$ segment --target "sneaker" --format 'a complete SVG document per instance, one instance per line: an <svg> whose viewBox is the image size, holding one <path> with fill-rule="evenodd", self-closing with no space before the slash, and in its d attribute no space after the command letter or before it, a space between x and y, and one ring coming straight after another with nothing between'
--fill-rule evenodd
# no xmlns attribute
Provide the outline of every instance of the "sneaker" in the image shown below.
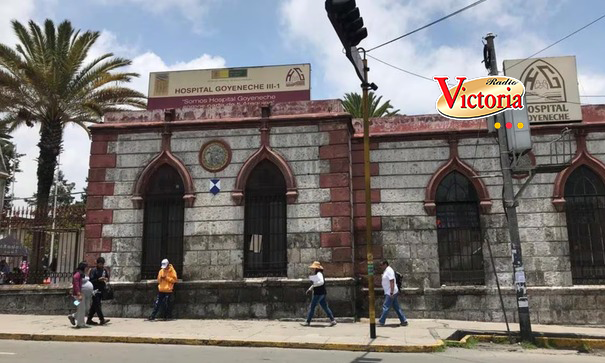
<svg viewBox="0 0 605 363"><path fill-rule="evenodd" d="M403 322L399 325L404 326L408 326L408 322L406 321L404 322Z"/></svg>
<svg viewBox="0 0 605 363"><path fill-rule="evenodd" d="M98 325L100 324L92 320L89 320L85 323L88 325Z"/></svg>
<svg viewBox="0 0 605 363"><path fill-rule="evenodd" d="M385 325L385 323L379 323L380 328L381 327L384 327Z"/></svg>
<svg viewBox="0 0 605 363"><path fill-rule="evenodd" d="M105 319L101 321L100 324L101 325L105 325L110 322L110 319Z"/></svg>
<svg viewBox="0 0 605 363"><path fill-rule="evenodd" d="M330 322L330 326L334 326L338 324L337 323L335 320L333 320Z"/></svg>
<svg viewBox="0 0 605 363"><path fill-rule="evenodd" d="M300 323L301 326L310 326L310 323L308 322L303 322L305 323Z"/></svg>
<svg viewBox="0 0 605 363"><path fill-rule="evenodd" d="M71 324L74 326L76 325L75 317L71 315L68 315L68 318Z"/></svg>
<svg viewBox="0 0 605 363"><path fill-rule="evenodd" d="M151 316L146 319L148 321L154 321L155 319L155 317Z"/></svg>

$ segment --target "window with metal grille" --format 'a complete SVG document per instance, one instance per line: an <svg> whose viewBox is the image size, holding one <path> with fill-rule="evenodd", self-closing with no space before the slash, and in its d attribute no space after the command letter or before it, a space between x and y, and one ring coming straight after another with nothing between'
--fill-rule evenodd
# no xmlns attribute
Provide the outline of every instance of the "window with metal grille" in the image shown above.
<svg viewBox="0 0 605 363"><path fill-rule="evenodd" d="M247 180L245 194L244 261L244 277L287 276L287 249L286 226L287 221L286 196L286 182L280 170L271 161L265 160L257 165Z"/></svg>
<svg viewBox="0 0 605 363"><path fill-rule="evenodd" d="M441 284L460 285L483 285L485 282L480 221L479 216L479 200L475 189L471 182L461 173L453 171L444 178L439 185L436 194L436 216L438 240L438 248Z"/></svg>
<svg viewBox="0 0 605 363"><path fill-rule="evenodd" d="M573 284L605 284L605 246L603 229L605 224L605 185L599 176L587 166L580 166L570 175L565 185L564 195L566 202L566 214Z"/></svg>
<svg viewBox="0 0 605 363"><path fill-rule="evenodd" d="M168 165L164 164L154 173L146 190L144 208L144 224L142 253L143 257L141 279L156 279L162 261L165 257L172 264L180 278L182 273L183 257L184 202L183 200L184 192L183 180L175 169Z"/></svg>

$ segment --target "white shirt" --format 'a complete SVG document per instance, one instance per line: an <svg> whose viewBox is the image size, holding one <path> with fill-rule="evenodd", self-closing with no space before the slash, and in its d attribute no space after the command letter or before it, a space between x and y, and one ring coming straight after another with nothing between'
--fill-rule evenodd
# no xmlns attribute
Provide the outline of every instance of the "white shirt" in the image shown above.
<svg viewBox="0 0 605 363"><path fill-rule="evenodd" d="M313 283L312 287L318 287L324 285L324 278L322 272L319 272L315 275L311 275L314 277L312 280L310 275L310 278Z"/></svg>
<svg viewBox="0 0 605 363"><path fill-rule="evenodd" d="M92 283L89 281L89 277L87 276L85 276L83 280L82 287L82 292L92 293L94 288Z"/></svg>
<svg viewBox="0 0 605 363"><path fill-rule="evenodd" d="M384 290L384 294L387 295L391 295L390 280L394 281L394 293L392 294L397 294L399 291L396 282L395 272L389 265L385 270L382 275L382 286Z"/></svg>

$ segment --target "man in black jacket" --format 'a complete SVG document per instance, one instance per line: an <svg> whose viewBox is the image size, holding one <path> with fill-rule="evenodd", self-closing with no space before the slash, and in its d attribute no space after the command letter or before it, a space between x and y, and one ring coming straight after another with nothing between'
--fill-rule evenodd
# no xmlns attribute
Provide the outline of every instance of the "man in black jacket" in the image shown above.
<svg viewBox="0 0 605 363"><path fill-rule="evenodd" d="M88 315L87 324L90 325L98 325L98 323L92 320L96 312L100 320L100 326L101 325L105 325L111 320L105 319L101 308L103 291L106 289L106 284L109 280L109 272L104 268L105 260L102 256L97 259L97 265L95 269L91 269L89 276L94 288L94 292L92 304Z"/></svg>

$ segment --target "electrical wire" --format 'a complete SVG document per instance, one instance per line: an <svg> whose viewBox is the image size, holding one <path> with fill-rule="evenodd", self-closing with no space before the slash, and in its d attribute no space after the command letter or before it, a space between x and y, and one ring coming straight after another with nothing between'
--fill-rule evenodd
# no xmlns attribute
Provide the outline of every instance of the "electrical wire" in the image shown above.
<svg viewBox="0 0 605 363"><path fill-rule="evenodd" d="M396 38L374 47L366 51L367 53L396 41L429 27L440 22L460 13L469 9L487 0L479 0L459 10L439 19L405 34Z"/></svg>
<svg viewBox="0 0 605 363"><path fill-rule="evenodd" d="M398 70L405 73L433 82L435 81L432 78L426 77L416 73L400 68L389 63L379 59L371 55L367 54L366 53L367 57L368 57L373 59L381 63Z"/></svg>
<svg viewBox="0 0 605 363"><path fill-rule="evenodd" d="M571 33L560 39L548 46L536 52L524 59L507 68L507 70L511 69L538 54L552 47L566 39L574 35L582 30L599 21L604 18L605 18L605 14Z"/></svg>

